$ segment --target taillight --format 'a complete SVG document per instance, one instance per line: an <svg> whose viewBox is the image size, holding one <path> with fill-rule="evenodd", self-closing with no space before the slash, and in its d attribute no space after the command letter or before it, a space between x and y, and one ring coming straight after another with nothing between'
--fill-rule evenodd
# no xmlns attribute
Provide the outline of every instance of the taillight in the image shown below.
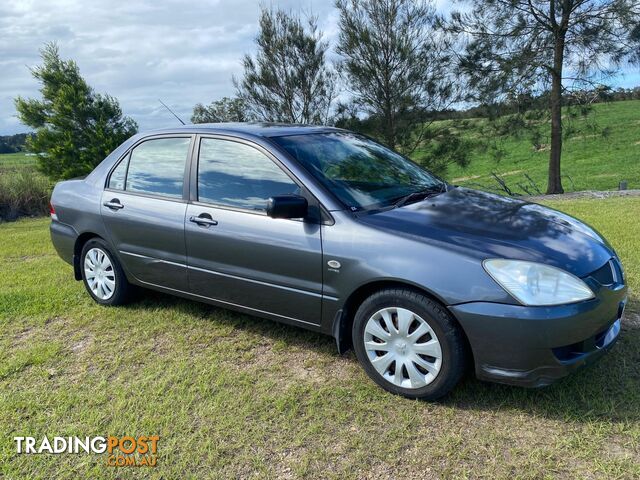
<svg viewBox="0 0 640 480"><path fill-rule="evenodd" d="M51 202L49 202L49 209L50 217L53 219L57 219L57 216L54 208Z"/></svg>

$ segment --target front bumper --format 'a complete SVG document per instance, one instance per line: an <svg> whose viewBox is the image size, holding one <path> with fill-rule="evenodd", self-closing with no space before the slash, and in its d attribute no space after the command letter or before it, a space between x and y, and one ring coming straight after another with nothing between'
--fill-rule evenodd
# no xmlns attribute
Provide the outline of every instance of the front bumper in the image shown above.
<svg viewBox="0 0 640 480"><path fill-rule="evenodd" d="M596 293L596 299L574 304L548 307L540 307L474 302L449 307L462 326L470 342L475 362L476 375L478 379L529 387L539 387L547 385L580 367L592 362L613 346L618 337L626 299L627 287L620 285L615 288L601 287Z"/></svg>

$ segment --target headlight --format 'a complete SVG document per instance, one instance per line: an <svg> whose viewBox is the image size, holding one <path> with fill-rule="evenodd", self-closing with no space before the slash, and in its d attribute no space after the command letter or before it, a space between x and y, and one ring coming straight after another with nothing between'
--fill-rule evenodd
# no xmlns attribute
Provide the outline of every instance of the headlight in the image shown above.
<svg viewBox="0 0 640 480"><path fill-rule="evenodd" d="M501 259L490 259L483 262L484 267L491 277L509 293L524 305L537 306L554 305L572 303L590 299L594 297L592 290L580 279L569 273L557 268L533 262Z"/></svg>

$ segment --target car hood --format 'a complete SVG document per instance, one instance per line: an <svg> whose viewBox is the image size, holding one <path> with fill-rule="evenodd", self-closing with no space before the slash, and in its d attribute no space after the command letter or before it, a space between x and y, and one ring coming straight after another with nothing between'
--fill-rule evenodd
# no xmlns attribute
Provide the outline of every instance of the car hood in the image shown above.
<svg viewBox="0 0 640 480"><path fill-rule="evenodd" d="M485 192L457 187L439 195L404 207L362 216L359 220L372 227L451 249L460 249L478 258L507 258L539 262L558 267L580 277L586 276L606 263L615 252L603 237L592 228L568 215L543 206Z"/></svg>

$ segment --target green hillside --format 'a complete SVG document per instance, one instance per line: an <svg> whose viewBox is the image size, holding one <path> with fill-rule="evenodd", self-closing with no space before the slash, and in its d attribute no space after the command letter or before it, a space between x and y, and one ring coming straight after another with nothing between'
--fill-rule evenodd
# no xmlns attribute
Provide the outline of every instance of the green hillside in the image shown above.
<svg viewBox="0 0 640 480"><path fill-rule="evenodd" d="M565 114L565 131L571 130L571 134L564 141L562 164L563 185L566 191L597 190L617 190L620 180L627 180L630 188L640 188L640 101L633 100L594 105L593 112L586 117L570 118ZM541 149L536 151L533 146L530 133L524 133L519 137L506 135L497 139L497 144L505 154L498 163L488 150L475 149L471 156L471 164L466 168L451 166L446 176L448 180L460 185L475 187L495 188L497 184L491 176L492 171L501 176L515 192L524 193L517 183L530 185L524 175L528 174L543 193L546 189L549 151L544 142L548 143L548 127L543 136ZM481 139L487 120L471 120L468 128L468 139Z"/></svg>

